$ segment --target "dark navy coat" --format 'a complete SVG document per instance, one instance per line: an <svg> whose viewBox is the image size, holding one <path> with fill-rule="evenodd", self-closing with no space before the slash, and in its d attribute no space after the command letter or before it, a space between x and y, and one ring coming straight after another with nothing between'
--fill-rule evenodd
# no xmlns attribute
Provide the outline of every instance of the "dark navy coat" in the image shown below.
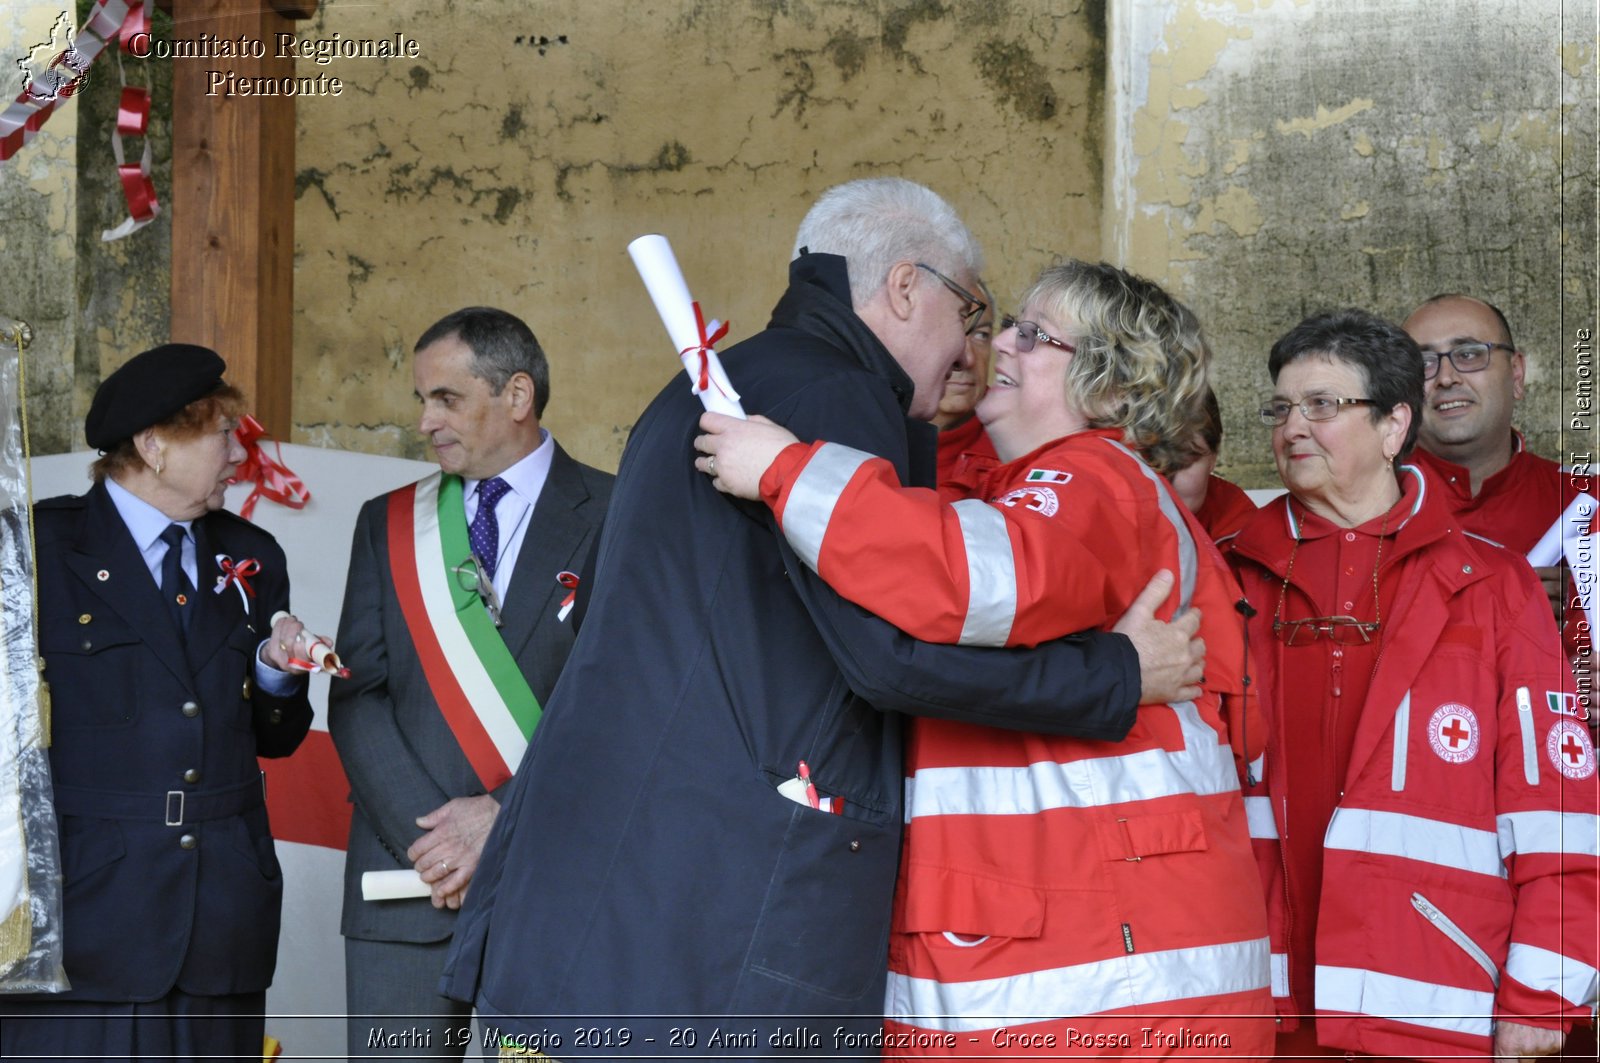
<svg viewBox="0 0 1600 1063"><path fill-rule="evenodd" d="M755 1055L833 1050L833 1027L870 1033L881 1021L890 913L902 824L902 711L1115 740L1130 726L1139 691L1137 656L1122 636L1094 635L1029 652L923 645L836 596L789 551L764 507L731 501L692 466L700 405L680 376L657 397L631 433L603 531L586 622L495 826L457 929L442 991L477 1003L484 1025L511 1034L555 1033L570 1051ZM843 259L813 254L799 260L768 330L729 350L723 360L747 412L766 414L804 439L824 438L884 456L907 478L932 475L933 431L904 417L911 382L851 308ZM816 811L777 792L804 758L821 793L845 798L842 816ZM823 1037L816 1045L783 1043L799 1014ZM755 1039L710 1040L714 1021L690 1016L749 1016L720 1024L726 1032L759 1031ZM575 1043L574 1014L613 1034L592 1044Z"/></svg>
<svg viewBox="0 0 1600 1063"><path fill-rule="evenodd" d="M48 499L35 505L40 647L52 701L51 765L61 848L65 968L72 990L61 999L127 1002L157 1000L174 988L200 996L264 991L273 977L283 881L270 837L257 757L288 756L306 734L313 716L302 682L297 696L278 699L255 689L252 659L275 611L288 608L289 588L284 555L270 534L223 510L194 521L199 590L186 649L131 535L102 484L82 496ZM235 586L217 593L218 554L261 562L248 615Z"/></svg>

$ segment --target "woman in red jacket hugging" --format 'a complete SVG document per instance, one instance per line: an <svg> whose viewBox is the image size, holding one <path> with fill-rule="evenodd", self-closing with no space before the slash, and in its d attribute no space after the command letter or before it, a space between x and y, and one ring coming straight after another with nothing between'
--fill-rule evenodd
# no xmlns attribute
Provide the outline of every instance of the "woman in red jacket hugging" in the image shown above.
<svg viewBox="0 0 1600 1063"><path fill-rule="evenodd" d="M1129 735L1120 743L1077 740L929 719L913 720L907 748L906 831L890 948L885 1055L1266 1056L1272 1048L1266 916L1246 828L1234 752L1264 736L1243 719L1243 647L1235 584L1208 538L1160 475L1184 453L1200 422L1208 359L1195 317L1158 286L1109 266L1071 262L1045 270L995 340L995 380L977 410L1001 460L966 499L901 487L889 463L825 441L805 445L771 423L706 416L699 462L723 491L767 502L795 551L840 593L925 640L991 646L1027 646L1089 628L1110 628L1156 573L1177 574L1158 616L1198 607L1208 654L1203 694L1191 702L1143 706Z"/></svg>
<svg viewBox="0 0 1600 1063"><path fill-rule="evenodd" d="M1423 394L1421 353L1404 330L1362 311L1346 310L1309 317L1275 343L1268 363L1275 390L1261 409L1287 495L1267 504L1230 543L1248 602L1254 684L1268 713L1269 748L1247 794L1272 920L1274 993L1285 1024L1279 1054L1440 1058L1527 1057L1560 1051L1565 1029L1596 1002L1596 788L1594 747L1569 695L1571 679L1542 586L1521 557L1462 530L1440 485L1406 460L1417 434Z"/></svg>

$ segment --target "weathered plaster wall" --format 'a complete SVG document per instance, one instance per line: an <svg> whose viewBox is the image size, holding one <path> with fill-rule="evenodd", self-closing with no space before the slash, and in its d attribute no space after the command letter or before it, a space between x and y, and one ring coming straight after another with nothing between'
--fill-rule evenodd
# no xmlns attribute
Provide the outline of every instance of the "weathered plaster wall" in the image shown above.
<svg viewBox="0 0 1600 1063"><path fill-rule="evenodd" d="M1449 4L1368 0L1334 4L1283 0L1176 0L1114 4L1111 37L1112 92L1105 225L1107 253L1168 284L1201 314L1220 357L1218 392L1227 415L1224 473L1252 486L1275 485L1268 435L1250 415L1269 385L1265 358L1272 341L1310 311L1356 304L1398 319L1430 294L1451 289L1477 294L1504 308L1529 359L1530 388L1518 418L1536 451L1569 459L1574 443L1559 436L1572 387L1568 348L1578 326L1595 326L1595 5L1593 0L1456 0Z"/></svg>
<svg viewBox="0 0 1600 1063"><path fill-rule="evenodd" d="M76 198L74 180L77 141L73 124L69 120L47 124L23 152L0 166L0 315L28 322L34 337L24 364L31 438L35 451L50 452L68 449L74 385L73 355L77 324L75 249ZM22 88L23 73L15 62L52 39L52 28L62 13L62 5L20 4L0 8L0 91L8 103ZM47 47L37 52L46 64L54 53Z"/></svg>
<svg viewBox="0 0 1600 1063"><path fill-rule="evenodd" d="M441 314L472 302L504 306L528 319L553 360L553 398L546 420L570 450L593 463L614 465L635 415L677 366L624 250L634 235L660 230L672 239L693 291L710 313L733 321L733 340L760 329L782 285L794 230L811 200L828 185L864 174L901 174L929 183L957 205L988 247L999 291L1017 291L1051 250L1096 255L1099 244L1103 60L1099 5L1045 0L670 0L643 4L468 0L422 8L327 1L300 37L382 38L401 31L416 39L422 54L410 61L339 60L324 69L345 79L342 96L299 101L295 439L418 457L409 356L415 337Z"/></svg>

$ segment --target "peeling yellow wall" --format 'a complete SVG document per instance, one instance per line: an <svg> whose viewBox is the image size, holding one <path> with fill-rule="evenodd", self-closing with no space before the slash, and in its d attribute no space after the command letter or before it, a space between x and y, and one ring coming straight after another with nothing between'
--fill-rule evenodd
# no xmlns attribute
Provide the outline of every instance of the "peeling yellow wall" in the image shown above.
<svg viewBox="0 0 1600 1063"><path fill-rule="evenodd" d="M825 187L858 176L896 173L930 184L956 205L988 248L997 292L1017 292L1052 250L1095 256L1099 249L1103 51L1089 10L1054 0L983 0L864 3L841 0L684 0L655 4L465 0L431 16L407 7L328 1L300 38L383 38L401 31L417 40L421 55L411 62L338 61L325 68L347 81L343 96L299 102L294 415L297 441L414 456L425 454L414 429L410 347L431 321L465 304L499 305L527 318L551 356L553 383L546 423L580 458L613 467L634 418L678 364L624 250L634 236L658 230L671 238L692 289L709 313L732 321L730 341L759 331L783 286L794 232L807 206Z"/></svg>
<svg viewBox="0 0 1600 1063"><path fill-rule="evenodd" d="M1536 451L1568 461L1593 441L1564 431L1577 367L1569 349L1580 327L1595 327L1595 0L1459 0L1446 7L1420 2L1293 3L1286 0L1131 2L1112 5L1104 247L1115 259L1170 286L1199 312L1219 357L1217 384L1228 428L1222 472L1252 486L1276 486L1268 436L1251 413L1270 384L1264 364L1271 343L1309 311L1356 304L1398 320L1427 296L1450 289L1474 293L1503 307L1529 360L1530 388L1517 417Z"/></svg>

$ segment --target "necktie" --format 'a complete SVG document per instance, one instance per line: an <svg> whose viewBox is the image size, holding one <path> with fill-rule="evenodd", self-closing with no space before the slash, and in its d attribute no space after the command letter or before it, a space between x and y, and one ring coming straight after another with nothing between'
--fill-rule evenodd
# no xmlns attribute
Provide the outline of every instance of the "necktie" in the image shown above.
<svg viewBox="0 0 1600 1063"><path fill-rule="evenodd" d="M510 489L508 483L499 477L493 477L480 482L478 489L478 504L476 513L469 529L469 540L475 555L481 563L487 577L492 580L495 574L499 555L498 524L495 512L498 501Z"/></svg>
<svg viewBox="0 0 1600 1063"><path fill-rule="evenodd" d="M182 566L182 545L187 533L181 525L175 523L169 525L159 536L169 547L162 561L161 576L161 595L182 637L186 638L192 613L191 606L194 590Z"/></svg>

